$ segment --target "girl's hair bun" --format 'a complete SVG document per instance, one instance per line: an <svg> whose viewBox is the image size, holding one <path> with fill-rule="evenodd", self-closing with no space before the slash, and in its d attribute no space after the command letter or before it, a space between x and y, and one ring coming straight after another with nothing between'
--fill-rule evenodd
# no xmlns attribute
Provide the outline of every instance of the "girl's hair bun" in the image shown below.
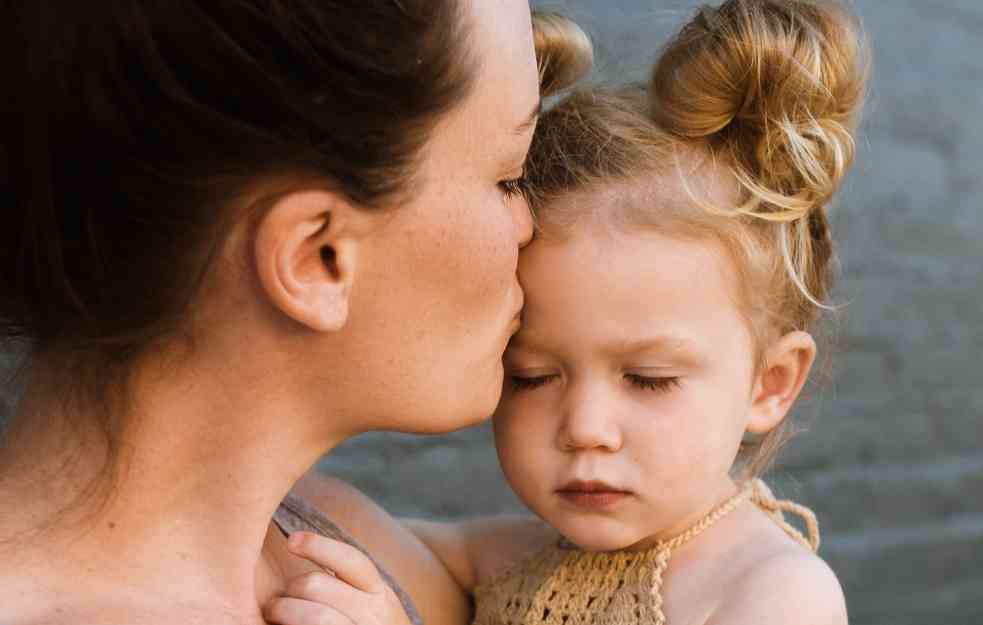
<svg viewBox="0 0 983 625"><path fill-rule="evenodd" d="M573 21L556 13L541 11L533 11L533 29L540 76L541 92L543 96L552 95L574 84L588 73L593 67L593 47L585 32Z"/></svg>
<svg viewBox="0 0 983 625"><path fill-rule="evenodd" d="M827 0L728 0L717 8L704 8L668 43L654 69L650 83L652 115L661 127L687 141L704 141L716 163L730 167L745 193L738 211L773 221L794 221L824 205L838 188L854 157L853 128L863 101L866 78L866 57L858 23L841 5Z"/></svg>

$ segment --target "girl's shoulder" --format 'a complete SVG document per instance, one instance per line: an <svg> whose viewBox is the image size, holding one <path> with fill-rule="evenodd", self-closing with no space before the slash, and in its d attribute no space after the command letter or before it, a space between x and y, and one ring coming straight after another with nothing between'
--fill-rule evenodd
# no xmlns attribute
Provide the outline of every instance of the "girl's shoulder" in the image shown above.
<svg viewBox="0 0 983 625"><path fill-rule="evenodd" d="M847 625L846 607L842 589L834 572L822 558L793 538L767 514L756 510L754 529L735 549L730 569L723 584L719 602L707 625L726 625L752 622L762 625L776 624L791 625Z"/></svg>
<svg viewBox="0 0 983 625"><path fill-rule="evenodd" d="M762 625L776 624L791 625L798 623L805 625L846 625L847 617L845 601L841 587L835 575L826 563L816 555L799 550L773 555L761 561L735 584L722 602L717 617L711 620L707 625L723 625L753 622Z"/></svg>

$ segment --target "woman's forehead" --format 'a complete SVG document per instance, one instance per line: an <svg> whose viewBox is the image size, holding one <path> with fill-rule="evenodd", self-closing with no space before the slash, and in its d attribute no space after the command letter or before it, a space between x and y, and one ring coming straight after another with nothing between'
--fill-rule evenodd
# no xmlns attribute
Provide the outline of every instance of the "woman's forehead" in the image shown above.
<svg viewBox="0 0 983 625"><path fill-rule="evenodd" d="M498 124L513 132L523 130L522 126L528 123L531 113L539 111L539 76L532 33L530 8L526 0L501 0L494 2L483 0L473 2L475 17L472 51L477 57L478 74L471 103L482 109L480 114L494 118Z"/></svg>

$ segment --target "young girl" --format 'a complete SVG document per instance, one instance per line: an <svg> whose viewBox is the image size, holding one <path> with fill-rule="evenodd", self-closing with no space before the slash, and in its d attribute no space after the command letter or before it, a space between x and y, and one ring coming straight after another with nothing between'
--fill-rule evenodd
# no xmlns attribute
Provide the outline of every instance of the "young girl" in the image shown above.
<svg viewBox="0 0 983 625"><path fill-rule="evenodd" d="M824 211L854 157L853 124L864 94L865 76L857 25L838 4L785 0L729 0L718 8L701 10L664 49L646 86L615 91L593 90L574 94L541 117L527 169L529 196L538 220L537 239L521 254L519 272L526 296L522 327L506 352L506 386L493 423L504 474L517 494L543 521L491 519L451 524L410 521L413 530L443 561L460 585L476 599L475 625L572 625L580 623L846 624L843 594L831 570L814 554L819 541L812 513L789 502L777 502L758 478L786 437L786 418L807 378L817 350L810 333L829 291L832 245ZM788 525L783 511L805 516L806 537Z"/></svg>

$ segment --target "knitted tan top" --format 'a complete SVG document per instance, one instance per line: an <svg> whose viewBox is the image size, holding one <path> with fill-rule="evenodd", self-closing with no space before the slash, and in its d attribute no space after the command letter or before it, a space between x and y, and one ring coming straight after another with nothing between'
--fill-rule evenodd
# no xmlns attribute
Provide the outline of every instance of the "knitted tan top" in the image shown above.
<svg viewBox="0 0 983 625"><path fill-rule="evenodd" d="M504 571L475 589L476 613L474 625L591 625L666 624L661 591L664 573L674 550L701 533L749 498L795 540L815 553L819 545L818 526L814 515L809 509L789 501L777 501L762 480L754 480L745 484L740 492L721 504L684 532L647 550L640 551L584 552L556 542ZM803 518L809 533L808 539L785 521L783 512L795 513Z"/></svg>

